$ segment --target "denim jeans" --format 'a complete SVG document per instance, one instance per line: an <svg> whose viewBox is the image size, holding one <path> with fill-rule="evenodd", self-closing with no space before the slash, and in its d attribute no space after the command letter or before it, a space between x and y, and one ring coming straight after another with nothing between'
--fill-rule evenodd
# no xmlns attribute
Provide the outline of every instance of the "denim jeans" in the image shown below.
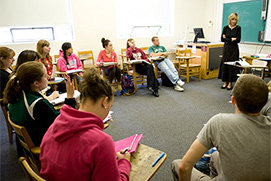
<svg viewBox="0 0 271 181"><path fill-rule="evenodd" d="M158 65L158 67L163 73L167 74L166 75L172 83L172 84L176 85L178 80L179 80L179 76L178 73L173 64L169 59L165 58L163 62L162 60Z"/></svg>

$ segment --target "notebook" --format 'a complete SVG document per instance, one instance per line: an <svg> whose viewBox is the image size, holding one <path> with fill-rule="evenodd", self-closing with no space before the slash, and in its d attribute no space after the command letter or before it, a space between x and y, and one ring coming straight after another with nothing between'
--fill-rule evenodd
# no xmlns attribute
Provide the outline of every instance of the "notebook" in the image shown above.
<svg viewBox="0 0 271 181"><path fill-rule="evenodd" d="M149 64L151 63L147 61L143 59L144 60L131 60L129 61L133 64L145 63Z"/></svg>
<svg viewBox="0 0 271 181"><path fill-rule="evenodd" d="M68 74L75 73L79 73L83 71L80 69L76 69L74 70L67 70L66 73Z"/></svg>
<svg viewBox="0 0 271 181"><path fill-rule="evenodd" d="M118 63L116 62L103 62L103 64L105 67L115 65Z"/></svg>
<svg viewBox="0 0 271 181"><path fill-rule="evenodd" d="M63 103L64 102L66 97L67 97L67 93L62 93L58 98L51 101L49 102L53 105L57 105L55 104ZM80 94L80 92L76 90L74 92L74 97L75 99L79 98Z"/></svg>
<svg viewBox="0 0 271 181"><path fill-rule="evenodd" d="M136 152L137 147L139 143L143 137L143 134L136 134L134 135L121 140L115 142L115 151L118 152L127 148L129 148L128 151L129 153L133 153Z"/></svg>

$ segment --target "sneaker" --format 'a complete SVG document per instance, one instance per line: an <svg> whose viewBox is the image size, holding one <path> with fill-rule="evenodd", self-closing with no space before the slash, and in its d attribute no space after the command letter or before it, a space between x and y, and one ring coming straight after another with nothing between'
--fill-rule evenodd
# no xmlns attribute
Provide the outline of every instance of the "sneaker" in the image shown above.
<svg viewBox="0 0 271 181"><path fill-rule="evenodd" d="M158 91L156 91L151 94L155 96L155 97L159 97L159 95Z"/></svg>
<svg viewBox="0 0 271 181"><path fill-rule="evenodd" d="M183 88L178 85L177 85L173 88L177 91L182 92L185 90Z"/></svg>
<svg viewBox="0 0 271 181"><path fill-rule="evenodd" d="M181 79L177 81L177 84L181 87L183 87L185 83L185 81L184 83Z"/></svg>
<svg viewBox="0 0 271 181"><path fill-rule="evenodd" d="M148 90L153 93L155 92L152 87L148 87Z"/></svg>

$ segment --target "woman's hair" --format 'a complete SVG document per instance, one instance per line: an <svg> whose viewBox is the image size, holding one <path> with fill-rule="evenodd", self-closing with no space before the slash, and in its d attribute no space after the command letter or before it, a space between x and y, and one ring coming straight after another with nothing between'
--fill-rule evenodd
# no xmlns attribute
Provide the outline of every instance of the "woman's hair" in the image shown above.
<svg viewBox="0 0 271 181"><path fill-rule="evenodd" d="M11 74L11 76L15 75L16 72L20 65L26 62L38 60L41 58L40 54L32 50L25 50L21 52L18 57L17 61L16 66Z"/></svg>
<svg viewBox="0 0 271 181"><path fill-rule="evenodd" d="M108 47L108 45L110 41L109 39L102 38L101 40L103 48L105 48L107 45Z"/></svg>
<svg viewBox="0 0 271 181"><path fill-rule="evenodd" d="M30 90L31 86L31 84L35 82L36 81L40 81L45 72L44 70L44 66L41 62L33 61L29 61L31 62L26 62L21 65L18 69L15 75L9 80L3 93L4 99L4 103L15 103L22 91L23 90Z"/></svg>
<svg viewBox="0 0 271 181"><path fill-rule="evenodd" d="M42 40L44 39L40 40L39 40L36 47L37 52L41 55L41 60L43 64L47 67L48 67L47 61L45 59L46 57L48 61L49 61L52 67L52 61L49 54L48 54L45 56L44 57L43 47L48 46L51 44L46 40Z"/></svg>
<svg viewBox="0 0 271 181"><path fill-rule="evenodd" d="M113 93L110 85L107 81L102 78L99 72L96 68L90 68L84 72L84 75L79 87L80 93L80 100L82 104L86 99L90 99L95 103L99 98L104 97L108 97L110 101L111 100L113 96Z"/></svg>
<svg viewBox="0 0 271 181"><path fill-rule="evenodd" d="M131 38L127 40L127 49L130 47L129 42L135 39Z"/></svg>
<svg viewBox="0 0 271 181"><path fill-rule="evenodd" d="M67 59L66 50L70 49L68 48L72 48L72 47L71 43L67 42L66 42L62 44L62 49L64 56L65 61L66 59L66 65L69 65L69 63Z"/></svg>
<svg viewBox="0 0 271 181"><path fill-rule="evenodd" d="M10 58L14 56L15 56L15 54L14 50L11 49L7 47L0 47L0 69L4 68L3 67L3 61L2 63L1 58L5 60Z"/></svg>
<svg viewBox="0 0 271 181"><path fill-rule="evenodd" d="M229 17L228 18L228 23L230 26L231 20L235 19L236 21L236 25L238 22L239 18L237 13L231 13Z"/></svg>

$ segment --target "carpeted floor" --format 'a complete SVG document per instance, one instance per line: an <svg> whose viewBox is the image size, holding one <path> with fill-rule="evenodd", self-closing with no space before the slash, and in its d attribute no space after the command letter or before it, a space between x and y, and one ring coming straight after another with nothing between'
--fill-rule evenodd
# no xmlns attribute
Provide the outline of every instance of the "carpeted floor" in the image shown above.
<svg viewBox="0 0 271 181"><path fill-rule="evenodd" d="M221 81L217 79L203 80L199 81L195 78L192 78L189 84L184 84L185 92L176 92L170 87L160 86L159 92L160 97L156 98L147 90L145 85L139 86L136 94L129 96L115 96L114 104L112 108L114 112L112 116L115 122L109 122L110 126L104 131L112 136L115 141L119 140L137 133L143 133L144 138L140 142L144 144L163 151L168 155L167 159L151 180L160 181L172 180L170 167L171 163L174 159L181 158L186 152L191 144L195 139L198 133L206 122L214 115L221 112L230 113L234 113L234 106L228 103L230 99L230 91L220 89ZM15 143L9 145L7 131L4 119L1 111L1 180L27 180L21 168L20 168L16 154L16 148Z"/></svg>

